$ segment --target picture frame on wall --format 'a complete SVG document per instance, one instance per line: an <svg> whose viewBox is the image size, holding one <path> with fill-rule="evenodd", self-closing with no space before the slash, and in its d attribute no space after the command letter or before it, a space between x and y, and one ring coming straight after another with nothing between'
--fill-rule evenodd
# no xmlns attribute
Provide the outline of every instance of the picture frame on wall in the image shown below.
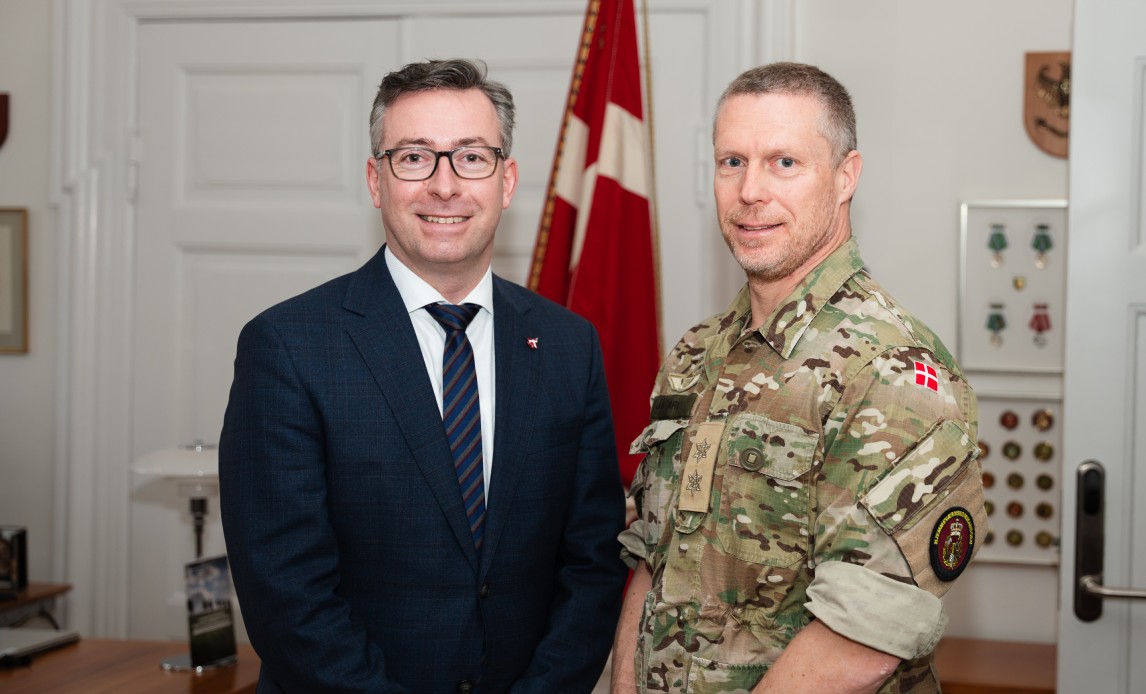
<svg viewBox="0 0 1146 694"><path fill-rule="evenodd" d="M28 349L28 212L26 208L0 208L0 353L26 353Z"/></svg>
<svg viewBox="0 0 1146 694"><path fill-rule="evenodd" d="M960 281L958 323L958 359L965 371L1059 373L1063 370L1067 224L1067 201L1062 199L1040 200L991 200L962 202L960 209Z"/></svg>

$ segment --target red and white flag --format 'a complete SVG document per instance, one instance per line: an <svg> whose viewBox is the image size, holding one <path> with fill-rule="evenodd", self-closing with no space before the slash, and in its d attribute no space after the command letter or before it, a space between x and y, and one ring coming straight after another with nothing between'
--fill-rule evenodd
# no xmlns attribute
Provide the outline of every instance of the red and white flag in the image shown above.
<svg viewBox="0 0 1146 694"><path fill-rule="evenodd" d="M660 362L660 344L656 246L651 205L652 191L648 131L643 114L641 77L633 0L590 0L586 15L529 279L529 287L592 321L600 335L616 433L621 473L626 485L631 481L640 457L628 454L629 446L648 422L650 394Z"/></svg>

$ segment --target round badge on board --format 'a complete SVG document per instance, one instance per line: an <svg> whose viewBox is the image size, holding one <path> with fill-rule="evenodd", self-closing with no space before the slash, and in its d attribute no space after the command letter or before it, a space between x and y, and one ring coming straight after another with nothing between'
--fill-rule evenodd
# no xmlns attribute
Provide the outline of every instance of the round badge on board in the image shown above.
<svg viewBox="0 0 1146 694"><path fill-rule="evenodd" d="M961 507L952 507L942 514L931 533L930 554L930 563L937 577L943 581L951 581L958 577L969 563L975 540L975 529L974 522L969 512Z"/></svg>
<svg viewBox="0 0 1146 694"><path fill-rule="evenodd" d="M1051 428L1054 423L1054 413L1049 409L1041 409L1034 412L1032 416L1032 423L1039 431L1045 431Z"/></svg>

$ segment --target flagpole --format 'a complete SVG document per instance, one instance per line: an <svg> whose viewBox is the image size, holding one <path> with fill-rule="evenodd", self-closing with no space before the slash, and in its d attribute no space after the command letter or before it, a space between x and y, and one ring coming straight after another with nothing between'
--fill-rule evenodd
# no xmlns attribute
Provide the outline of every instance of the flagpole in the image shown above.
<svg viewBox="0 0 1146 694"><path fill-rule="evenodd" d="M654 123L653 114L653 91L651 65L651 34L649 28L649 0L643 0L642 5L642 19L644 39L644 68L648 141L648 159L650 187L649 191L653 263L653 271L657 334L656 338L658 361L662 355L663 331L660 271L658 198L656 180Z"/></svg>

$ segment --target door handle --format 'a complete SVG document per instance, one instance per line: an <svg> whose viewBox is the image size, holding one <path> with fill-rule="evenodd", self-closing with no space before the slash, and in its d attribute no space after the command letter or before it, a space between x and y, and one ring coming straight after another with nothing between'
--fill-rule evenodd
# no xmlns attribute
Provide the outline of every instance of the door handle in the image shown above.
<svg viewBox="0 0 1146 694"><path fill-rule="evenodd" d="M1081 621L1090 622L1100 619L1102 612L1102 599L1146 599L1146 590L1127 588L1110 588L1103 585L1105 500L1105 472L1103 466L1092 459L1081 464L1077 472L1076 500L1077 514L1075 530L1075 571L1074 612Z"/></svg>
<svg viewBox="0 0 1146 694"><path fill-rule="evenodd" d="M1083 590L1090 594L1105 598L1146 599L1146 590L1127 588L1107 588L1101 584L1102 575L1083 575L1080 580L1081 586Z"/></svg>

